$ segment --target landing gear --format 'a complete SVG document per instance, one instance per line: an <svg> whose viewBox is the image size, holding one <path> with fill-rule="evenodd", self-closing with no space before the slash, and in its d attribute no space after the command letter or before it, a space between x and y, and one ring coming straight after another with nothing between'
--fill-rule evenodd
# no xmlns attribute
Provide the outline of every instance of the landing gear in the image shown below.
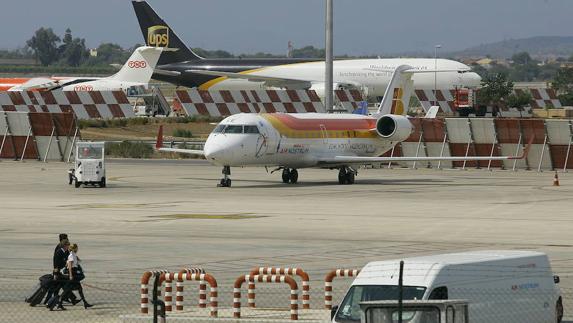
<svg viewBox="0 0 573 323"><path fill-rule="evenodd" d="M282 174L282 179L283 183L287 183L296 184L298 181L298 171L295 169L284 168Z"/></svg>
<svg viewBox="0 0 573 323"><path fill-rule="evenodd" d="M343 185L346 184L354 184L355 180L356 171L349 167L343 167L339 169L338 180L339 184Z"/></svg>
<svg viewBox="0 0 573 323"><path fill-rule="evenodd" d="M220 183L216 186L221 187L231 187L231 180L228 176L232 175L231 174L230 166L224 166L222 172L222 173L224 176L220 181Z"/></svg>

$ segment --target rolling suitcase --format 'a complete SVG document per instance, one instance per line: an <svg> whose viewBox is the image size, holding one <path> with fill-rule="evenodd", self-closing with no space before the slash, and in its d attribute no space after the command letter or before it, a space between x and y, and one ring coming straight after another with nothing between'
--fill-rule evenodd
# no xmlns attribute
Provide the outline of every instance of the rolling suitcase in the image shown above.
<svg viewBox="0 0 573 323"><path fill-rule="evenodd" d="M31 306L35 306L41 303L46 295L49 289L42 285L42 283L38 283L34 289L31 293L25 300Z"/></svg>

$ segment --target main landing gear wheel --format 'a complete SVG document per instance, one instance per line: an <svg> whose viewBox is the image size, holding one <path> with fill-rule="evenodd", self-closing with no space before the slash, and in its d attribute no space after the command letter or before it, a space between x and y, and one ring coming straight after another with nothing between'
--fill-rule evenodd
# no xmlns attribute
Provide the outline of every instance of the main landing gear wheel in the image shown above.
<svg viewBox="0 0 573 323"><path fill-rule="evenodd" d="M346 184L354 184L355 182L355 178L356 172L348 167L344 167L339 170L338 179L339 184L343 185Z"/></svg>
<svg viewBox="0 0 573 323"><path fill-rule="evenodd" d="M298 181L298 171L295 169L284 168L282 174L282 179L283 183L287 183L296 184Z"/></svg>
<svg viewBox="0 0 573 323"><path fill-rule="evenodd" d="M231 183L232 183L231 179L229 177L231 174L230 166L224 166L222 172L222 173L224 176L220 181L220 183L216 186L221 187L231 187Z"/></svg>

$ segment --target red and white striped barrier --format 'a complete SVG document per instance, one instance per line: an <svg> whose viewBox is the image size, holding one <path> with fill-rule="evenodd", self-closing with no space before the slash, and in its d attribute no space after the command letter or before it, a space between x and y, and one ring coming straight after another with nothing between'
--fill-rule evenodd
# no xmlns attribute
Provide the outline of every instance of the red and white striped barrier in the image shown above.
<svg viewBox="0 0 573 323"><path fill-rule="evenodd" d="M172 287L172 281L177 281L176 307L177 311L183 311L183 281L199 281L204 284L204 282L209 283L210 287L209 304L210 302L210 317L218 317L218 288L216 279L211 275L203 272L203 270L198 268L192 268L194 269L184 270L178 273L163 273L161 279L165 281L166 287L165 304L166 302L166 311L171 312L173 303L171 294L167 298L167 286ZM204 300L206 301L206 292ZM206 303L205 306L199 306L202 307L206 307Z"/></svg>
<svg viewBox="0 0 573 323"><path fill-rule="evenodd" d="M233 318L241 318L241 288L244 282L275 283L285 283L289 285L290 289L290 308L291 320L298 320L298 286L294 279L289 276L265 275L243 275L238 277L234 284L233 297Z"/></svg>
<svg viewBox="0 0 573 323"><path fill-rule="evenodd" d="M127 118L136 117L133 109L123 91L84 91L80 92L68 91L47 91L43 92L37 91L30 91L26 92L0 92L0 110L7 111L36 112L67 113L74 113L78 119L88 119L101 118L105 119L118 118Z"/></svg>
<svg viewBox="0 0 573 323"><path fill-rule="evenodd" d="M168 273L166 270L160 270L158 271L148 271L143 274L141 280L141 285L140 310L142 314L147 314L149 309L149 286L150 278L155 275ZM162 294L158 288L157 295L158 297Z"/></svg>
<svg viewBox="0 0 573 323"><path fill-rule="evenodd" d="M555 108L562 108L562 105L556 94L555 90L547 88L532 88L530 89L515 89L514 91L516 94L525 92L528 90L532 98L531 105L532 108L545 108L551 106Z"/></svg>
<svg viewBox="0 0 573 323"><path fill-rule="evenodd" d="M325 277L325 308L330 310L332 307L332 282L335 277L354 277L358 275L360 270L353 269L355 270L343 269L336 269L328 273Z"/></svg>
<svg viewBox="0 0 573 323"><path fill-rule="evenodd" d="M195 115L226 116L241 113L278 112L293 113L316 112L324 112L324 106L314 91L300 90L287 90L281 91L277 90L223 91L205 91L194 89L184 91L177 91L176 94L178 100L186 114L190 116Z"/></svg>
<svg viewBox="0 0 573 323"><path fill-rule="evenodd" d="M434 90L415 90L415 93L420 103L426 112L431 106L438 105L441 111L447 114L453 114L455 110L455 90L438 89L434 96Z"/></svg>
<svg viewBox="0 0 573 323"><path fill-rule="evenodd" d="M165 275L165 297L166 311L171 313L173 304L172 294L168 295L168 292L172 292L172 281L175 280L176 282L176 298L175 303L177 311L182 311L184 298L183 293L184 289L183 282L188 279L186 278L193 273L203 274L206 272L201 268L185 268L177 274L173 274ZM207 301L206 282L203 280L201 280L199 290L199 307L203 308L207 308Z"/></svg>
<svg viewBox="0 0 573 323"><path fill-rule="evenodd" d="M290 268L268 267L259 267L253 269L250 273L250 275L285 275L292 276L296 275L300 277L302 281L302 305L303 309L310 309L310 279L308 274L303 270L299 268ZM256 307L255 302L255 282L249 282L248 287L248 303L249 307Z"/></svg>
<svg viewBox="0 0 573 323"><path fill-rule="evenodd" d="M359 107L358 103L364 100L360 91L358 90L335 90L334 93L335 103L339 105L339 107L345 110L349 113L354 112Z"/></svg>

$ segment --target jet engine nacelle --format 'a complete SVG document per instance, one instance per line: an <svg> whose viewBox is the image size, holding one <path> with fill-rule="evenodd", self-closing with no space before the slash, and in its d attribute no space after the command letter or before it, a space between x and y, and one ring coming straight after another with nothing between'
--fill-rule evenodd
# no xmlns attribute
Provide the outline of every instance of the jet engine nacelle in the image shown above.
<svg viewBox="0 0 573 323"><path fill-rule="evenodd" d="M379 136L383 138L388 139L394 142L400 142L405 140L409 137L413 130L412 124L407 117L399 115L385 115L378 119L376 126L376 130Z"/></svg>

